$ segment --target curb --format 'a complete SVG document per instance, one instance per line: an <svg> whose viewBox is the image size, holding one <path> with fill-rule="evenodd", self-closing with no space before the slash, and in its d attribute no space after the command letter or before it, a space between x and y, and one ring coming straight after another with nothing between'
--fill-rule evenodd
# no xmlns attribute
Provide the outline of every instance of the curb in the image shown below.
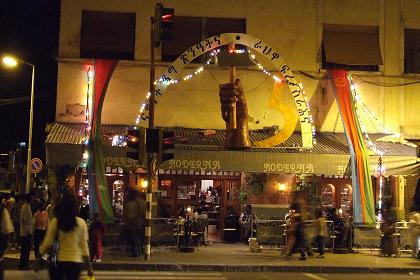
<svg viewBox="0 0 420 280"><path fill-rule="evenodd" d="M324 266L294 265L290 266L282 265L237 265L233 264L229 265L213 264L187 264L165 263L109 263L104 262L100 263L92 263L93 269L96 270L103 270L120 271L124 270L129 271L176 271L207 272L211 271L216 272L292 272L315 273L351 273L355 274L362 273L380 273L403 274L420 274L420 267L406 268L396 267L392 268L388 267L360 267L338 266ZM5 258L4 264L4 268L7 269L13 270L17 268L19 261L18 259L10 258Z"/></svg>
<svg viewBox="0 0 420 280"><path fill-rule="evenodd" d="M416 274L420 274L420 268L400 268L378 267L354 267L332 266L284 266L262 265L231 265L209 264L157 264L150 263L146 264L142 263L141 264L125 263L94 263L92 268L99 270L127 270L150 271L205 271L228 272L294 272L317 273L383 273L406 274L412 273Z"/></svg>

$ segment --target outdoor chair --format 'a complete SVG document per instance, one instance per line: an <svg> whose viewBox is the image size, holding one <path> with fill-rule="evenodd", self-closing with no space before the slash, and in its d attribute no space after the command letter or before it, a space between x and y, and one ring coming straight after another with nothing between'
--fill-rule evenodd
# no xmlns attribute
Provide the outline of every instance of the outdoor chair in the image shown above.
<svg viewBox="0 0 420 280"><path fill-rule="evenodd" d="M193 226L191 234L191 239L193 244L201 245L205 243L205 235L206 229L208 226L208 221L205 219L198 219Z"/></svg>
<svg viewBox="0 0 420 280"><path fill-rule="evenodd" d="M208 222L206 219L200 219L196 220L192 227L192 230L190 235L191 243L194 245L204 245L205 243L205 233Z"/></svg>

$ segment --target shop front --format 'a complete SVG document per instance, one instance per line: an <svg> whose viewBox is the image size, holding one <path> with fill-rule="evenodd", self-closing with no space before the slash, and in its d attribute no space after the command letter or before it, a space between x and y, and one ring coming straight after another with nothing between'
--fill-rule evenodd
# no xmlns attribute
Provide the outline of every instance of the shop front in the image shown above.
<svg viewBox="0 0 420 280"><path fill-rule="evenodd" d="M89 184L87 161L89 156L86 151L85 139L86 137L84 124L70 123L56 123L51 126L46 143L47 165L50 173L54 170L66 170L64 176L69 177L66 181L71 182L69 190L79 197L82 204L87 204L89 200L89 194L88 190ZM118 222L123 220L127 191L131 188L141 192L145 192L146 171L135 161L126 157L126 148L121 145L116 139L120 139L126 132L126 126L118 125L103 125L102 130L103 136L102 145L104 160L104 165L107 187L115 220Z"/></svg>
<svg viewBox="0 0 420 280"><path fill-rule="evenodd" d="M228 213L234 213L237 215L240 213L241 207L239 196L241 185L241 172L192 171L188 171L160 170L159 174L158 205L158 215L165 218L182 216L189 212L193 213L197 211L206 213L208 217L208 224L209 240L218 240L222 238L219 234L223 231L225 218Z"/></svg>
<svg viewBox="0 0 420 280"><path fill-rule="evenodd" d="M214 227L217 236L222 236L226 216L231 212L239 216L244 205L251 204L258 215L264 218L276 217L281 218L293 198L292 193L298 191L302 176L315 178L317 190L314 196L324 207L341 209L344 216L352 215L353 203L353 188L351 180L350 159L347 142L343 134L318 134L316 143L312 149L301 148L301 136L295 132L283 145L272 148L263 148L253 147L237 150L224 149L224 131L216 130L209 134L201 130L176 127L165 129L176 133L175 158L160 165L158 171L158 178L152 185L154 196L154 217L178 217L180 210L203 208L208 213L210 225ZM121 217L124 210L126 190L131 187L141 191L145 191L146 181L146 170L142 169L136 162L126 158L126 148L113 146L109 139L125 133L126 126L103 126L105 141L103 146L105 169L109 193L116 218ZM49 166L68 164L79 170L83 155L83 124L55 124L56 130L51 131L47 141L47 162ZM382 158L383 174L377 174L378 157L371 157L371 173L375 178L379 176L407 176L418 173L419 166L415 149L396 143L375 142L385 153ZM253 131L250 138L253 142L266 138L263 132ZM87 184L86 172L82 173L80 189L86 188ZM379 186L374 194L379 197ZM407 185L406 190L416 186ZM88 194L83 189L81 194Z"/></svg>

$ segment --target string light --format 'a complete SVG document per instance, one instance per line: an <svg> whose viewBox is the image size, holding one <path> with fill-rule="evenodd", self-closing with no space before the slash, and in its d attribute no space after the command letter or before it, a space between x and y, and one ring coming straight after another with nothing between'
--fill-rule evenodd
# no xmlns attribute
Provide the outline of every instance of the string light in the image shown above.
<svg viewBox="0 0 420 280"><path fill-rule="evenodd" d="M311 124L312 140L313 144L317 144L316 137L316 129L314 125L313 119L310 108L310 104L304 90L303 89L303 85L301 82L299 85L300 88L305 101L308 112L310 123ZM265 74L269 76L275 80L275 82L282 83L284 82L284 79L272 73L264 68L262 64L257 61L255 54L253 54L249 49L248 51L249 55L251 58L255 63L260 70Z"/></svg>
<svg viewBox="0 0 420 280"><path fill-rule="evenodd" d="M365 113L375 121L373 124L374 124L376 129L379 131L381 131L386 134L397 134L388 129L382 124L374 113L368 109L368 108L364 102L359 94L357 94L356 96L355 94L355 99L362 108ZM356 87L354 83L351 75L349 75L351 78L351 82L350 80L352 92L353 91L357 91ZM380 129L377 128L380 127Z"/></svg>
<svg viewBox="0 0 420 280"><path fill-rule="evenodd" d="M173 79L168 81L163 78L163 76L154 82L155 86L160 83L165 85L176 84L182 81L186 81L192 79L196 75L200 74L205 68L205 66L210 64L214 56L217 56L221 49L216 49L210 53L210 58L200 67L193 72L188 74L181 78L177 79ZM261 71L268 76L270 76L275 82L282 83L284 82L284 79L273 73L265 69L263 65L256 60L256 56L249 50L248 51L249 55ZM314 124L313 119L310 108L310 104L303 89L303 85L299 83L299 86L304 97L304 98L308 112L311 128L313 144L316 144L316 130ZM135 122L138 127L141 120L141 116L145 110L151 94L149 91L146 95L146 99L141 105ZM232 50L234 49L228 51L231 53L244 53L247 51L239 49Z"/></svg>
<svg viewBox="0 0 420 280"><path fill-rule="evenodd" d="M283 83L284 81L283 79L275 74L274 74L269 71L265 69L264 68L262 64L258 62L255 55L249 50L248 51L249 55L259 69L265 74L269 76L275 80L275 81L279 83Z"/></svg>
<svg viewBox="0 0 420 280"><path fill-rule="evenodd" d="M88 67L87 74L87 86L86 99L85 120L85 138L84 142L87 146L88 143L91 129L91 117L92 103L93 95L92 97L93 91L93 82L95 74L94 69L93 71L92 67Z"/></svg>
<svg viewBox="0 0 420 280"><path fill-rule="evenodd" d="M363 107L362 103L363 104L361 96L360 96L354 83L351 75L349 74L347 78L349 79L351 92L355 101L355 107L356 115L359 121L360 125L360 127L365 138L367 144L370 150L371 150L376 154L382 156L384 153L378 149L374 143L371 140L367 132L366 126L362 123L362 119L360 113L359 107Z"/></svg>
<svg viewBox="0 0 420 280"><path fill-rule="evenodd" d="M215 49L210 53L210 57L205 63L205 64L200 67L193 72L188 74L181 78L177 79L173 79L168 81L163 78L163 76L159 78L160 79L154 81L155 87L159 84L163 84L167 86L171 84L176 84L182 81L186 81L192 79L194 76L199 74L204 71L206 65L210 65L213 58L215 56L220 52L220 49ZM151 94L150 92L147 92L145 101L140 105L138 116L137 114L136 120L135 122L138 127L139 124L141 119L141 115L143 114L146 109L146 106L149 101Z"/></svg>

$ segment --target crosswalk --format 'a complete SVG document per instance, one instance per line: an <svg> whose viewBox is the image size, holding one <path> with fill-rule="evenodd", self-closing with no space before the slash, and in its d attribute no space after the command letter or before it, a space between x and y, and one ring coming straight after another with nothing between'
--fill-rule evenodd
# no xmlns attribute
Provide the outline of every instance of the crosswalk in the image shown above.
<svg viewBox="0 0 420 280"><path fill-rule="evenodd" d="M149 280L176 280L180 279L187 280L216 280L214 279L223 280L228 279L220 273L216 272L186 272L148 271L96 271L94 274L96 280L119 279L138 280L136 279ZM83 274L81 280L87 275Z"/></svg>

